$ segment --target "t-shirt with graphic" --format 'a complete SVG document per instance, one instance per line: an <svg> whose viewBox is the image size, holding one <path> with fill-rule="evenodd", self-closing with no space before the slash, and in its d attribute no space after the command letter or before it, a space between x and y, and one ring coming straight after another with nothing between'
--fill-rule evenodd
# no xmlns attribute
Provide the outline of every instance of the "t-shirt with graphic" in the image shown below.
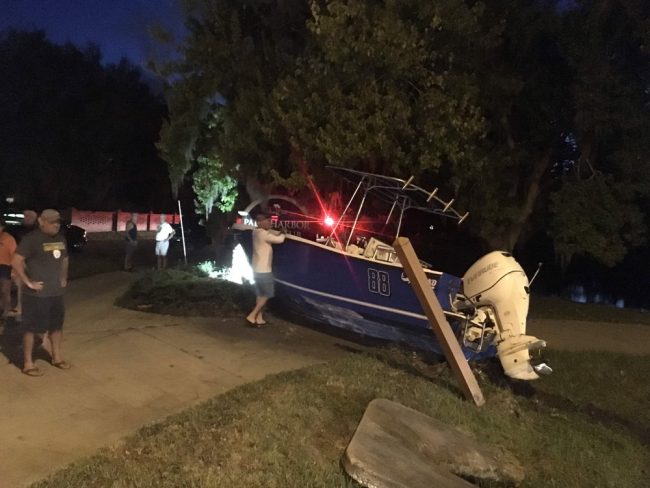
<svg viewBox="0 0 650 488"><path fill-rule="evenodd" d="M0 265L11 265L12 259L16 249L16 242L13 236L5 231L0 232Z"/></svg>
<svg viewBox="0 0 650 488"><path fill-rule="evenodd" d="M37 229L28 234L23 238L18 246L16 253L25 259L25 271L31 281L43 282L43 289L39 291L32 290L25 286L23 290L25 294L43 297L63 296L64 290L61 286L61 277L64 261L68 256L65 238L60 234L53 236L48 235Z"/></svg>

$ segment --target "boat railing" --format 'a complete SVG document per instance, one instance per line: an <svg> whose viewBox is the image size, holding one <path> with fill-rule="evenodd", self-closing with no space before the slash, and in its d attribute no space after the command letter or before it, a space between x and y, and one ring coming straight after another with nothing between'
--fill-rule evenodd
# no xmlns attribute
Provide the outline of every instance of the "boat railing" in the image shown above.
<svg viewBox="0 0 650 488"><path fill-rule="evenodd" d="M455 199L445 201L438 196L438 188L428 191L414 184L412 176L405 180L399 178L370 173L347 168L330 166L329 168L350 181L356 183L356 187L344 210L331 230L330 239L334 236L338 230L344 217L357 197L360 196L360 201L352 225L347 234L343 248L347 249L352 243L361 213L368 195L372 194L391 206L386 221L387 226L393 215L397 210L397 226L394 237L400 236L404 214L407 210L418 210L454 219L460 224L467 218L468 213L460 214L452 205ZM364 252L364 256L369 257L368 253Z"/></svg>

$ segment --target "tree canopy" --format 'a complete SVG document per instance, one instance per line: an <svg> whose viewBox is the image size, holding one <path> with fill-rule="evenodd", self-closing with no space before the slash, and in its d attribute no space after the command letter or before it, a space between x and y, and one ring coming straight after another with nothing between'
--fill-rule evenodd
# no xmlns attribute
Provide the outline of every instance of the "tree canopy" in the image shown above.
<svg viewBox="0 0 650 488"><path fill-rule="evenodd" d="M0 34L0 113L0 167L2 171L0 186L3 195L13 195L18 205L99 208L131 207L136 209L159 207L169 183L154 146L165 110L163 100L153 95L142 80L138 69L125 60L117 64L102 65L100 50L92 45L83 51L71 44L59 45L51 43L41 31L28 32L11 30Z"/></svg>
<svg viewBox="0 0 650 488"><path fill-rule="evenodd" d="M647 223L641 210L648 193L649 96L648 3L640 0L576 0L570 8L558 9L556 2L539 0L446 0L423 2L416 0L263 0L188 0L190 35L181 48L182 60L162 69L173 81L169 87L170 117L163 131L161 145L172 178L178 183L202 155L217 154L226 173L246 183L252 199L269 190L270 183L296 187L307 173L316 176L319 187L327 190L330 180L318 177L324 164L342 165L434 183L474 214L468 226L492 248L512 249L543 228L549 232L558 254L568 261L575 254L588 254L609 265L618 262L629 248L642 241Z"/></svg>

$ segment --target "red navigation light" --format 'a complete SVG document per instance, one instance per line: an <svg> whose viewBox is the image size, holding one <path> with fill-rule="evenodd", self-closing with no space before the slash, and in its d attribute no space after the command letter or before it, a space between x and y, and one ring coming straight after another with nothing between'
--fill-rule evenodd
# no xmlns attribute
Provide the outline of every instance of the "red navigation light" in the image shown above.
<svg viewBox="0 0 650 488"><path fill-rule="evenodd" d="M333 226L335 222L333 218L331 216L327 215L324 219L324 223L327 227L331 227Z"/></svg>

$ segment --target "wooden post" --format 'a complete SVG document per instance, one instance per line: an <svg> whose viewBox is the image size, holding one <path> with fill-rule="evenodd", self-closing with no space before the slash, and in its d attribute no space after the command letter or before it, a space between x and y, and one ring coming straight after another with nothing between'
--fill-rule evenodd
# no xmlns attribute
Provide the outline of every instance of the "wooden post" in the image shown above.
<svg viewBox="0 0 650 488"><path fill-rule="evenodd" d="M438 340L443 350L445 357L462 389L466 399L471 400L478 406L484 405L485 400L475 377L445 316L441 306L420 264L416 254L408 238L398 237L393 244L405 272L416 295L422 306L430 325Z"/></svg>

